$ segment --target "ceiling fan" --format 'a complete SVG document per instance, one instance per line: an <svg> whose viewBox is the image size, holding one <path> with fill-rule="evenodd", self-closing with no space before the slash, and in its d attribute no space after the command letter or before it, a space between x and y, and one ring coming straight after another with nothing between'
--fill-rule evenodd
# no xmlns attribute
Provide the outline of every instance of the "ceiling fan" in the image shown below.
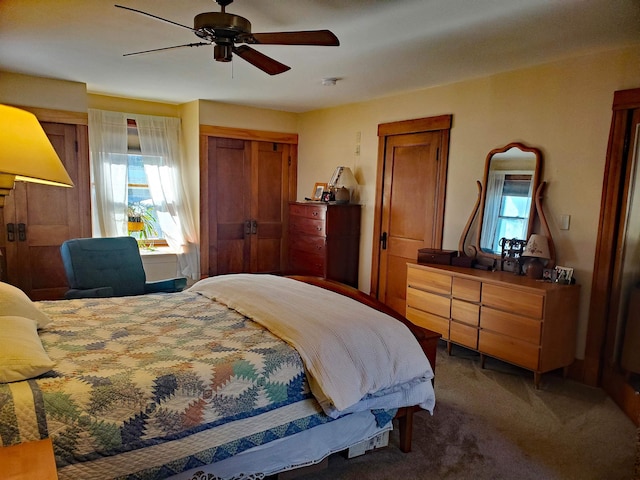
<svg viewBox="0 0 640 480"><path fill-rule="evenodd" d="M190 30L198 37L205 41L129 53L123 56L127 56L185 47L196 47L208 45L214 45L214 60L222 62L230 62L234 54L270 75L280 74L291 68L257 51L246 44L286 45L339 46L339 39L330 30L319 30L261 33L251 33L251 24L246 18L226 12L226 8L234 0L214 0L221 6L221 12L205 12L195 16L193 28L143 11L120 5L114 5L119 8L135 12L177 26ZM235 44L245 44L240 46Z"/></svg>

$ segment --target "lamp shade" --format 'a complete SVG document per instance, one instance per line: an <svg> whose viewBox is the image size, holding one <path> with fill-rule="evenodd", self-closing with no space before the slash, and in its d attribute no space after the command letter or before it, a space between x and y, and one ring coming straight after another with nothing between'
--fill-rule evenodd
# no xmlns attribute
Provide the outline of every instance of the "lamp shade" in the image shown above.
<svg viewBox="0 0 640 480"><path fill-rule="evenodd" d="M72 187L73 183L38 120L32 113L17 108L4 105L0 105L0 176L4 178L3 187L7 187L7 179L11 184L9 188L13 188L13 180L41 183L51 185Z"/></svg>
<svg viewBox="0 0 640 480"><path fill-rule="evenodd" d="M550 255L549 246L547 238L543 235L539 234L532 234L529 239L522 254L522 256L539 258L544 259L549 259Z"/></svg>

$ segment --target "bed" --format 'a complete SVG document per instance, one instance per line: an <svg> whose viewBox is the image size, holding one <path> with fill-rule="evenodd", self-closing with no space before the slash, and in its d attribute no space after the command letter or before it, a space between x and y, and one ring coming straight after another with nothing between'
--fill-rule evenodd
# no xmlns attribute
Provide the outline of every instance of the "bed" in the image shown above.
<svg viewBox="0 0 640 480"><path fill-rule="evenodd" d="M401 450L410 450L412 412L421 407L432 412L435 402L432 380L438 334L416 327L372 298L350 287L317 278L240 274L203 279L184 292L98 299L31 302L18 289L0 284L1 355L14 355L15 368L5 359L0 384L0 440L3 447L51 437L60 479L214 479L259 478L316 463L330 454L374 438L392 428L391 418L399 418Z"/></svg>

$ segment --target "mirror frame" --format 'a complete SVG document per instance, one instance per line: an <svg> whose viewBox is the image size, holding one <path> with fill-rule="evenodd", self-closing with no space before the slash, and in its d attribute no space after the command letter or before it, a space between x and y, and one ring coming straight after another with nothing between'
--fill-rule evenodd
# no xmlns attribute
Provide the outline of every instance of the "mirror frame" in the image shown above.
<svg viewBox="0 0 640 480"><path fill-rule="evenodd" d="M540 179L542 167L542 155L539 149L517 142L512 142L503 147L495 148L488 153L485 163L484 180L481 195L479 199L478 220L477 224L474 249L477 257L495 260L500 260L500 254L490 253L482 250L480 243L486 199L486 187L488 183L488 179L491 161L495 154L504 153L512 148L516 148L522 151L533 153L536 158L536 164L533 177L533 183L531 203L526 238L522 240L527 240L533 232L537 209L536 200L540 185Z"/></svg>

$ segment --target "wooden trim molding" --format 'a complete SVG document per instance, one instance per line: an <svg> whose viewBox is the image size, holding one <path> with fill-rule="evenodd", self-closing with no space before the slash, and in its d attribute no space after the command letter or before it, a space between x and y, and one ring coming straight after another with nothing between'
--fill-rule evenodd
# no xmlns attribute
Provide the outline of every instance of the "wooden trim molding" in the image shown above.
<svg viewBox="0 0 640 480"><path fill-rule="evenodd" d="M616 267L616 253L621 215L625 207L624 192L627 187L629 148L626 142L629 122L633 115L633 110L640 108L640 88L615 92L612 108L613 112L604 171L600 216L593 272L586 346L583 368L583 382L595 386L600 385L606 355L607 333L609 326L610 301L614 274Z"/></svg>
<svg viewBox="0 0 640 480"><path fill-rule="evenodd" d="M441 116L430 117L380 124L378 127L378 136L383 137L391 135L407 134L441 130L449 130L452 125L452 115L439 115Z"/></svg>
<svg viewBox="0 0 640 480"><path fill-rule="evenodd" d="M88 125L88 113L84 112L76 112L50 109L17 105L12 105L18 108L28 111L34 114L40 122L45 122L69 124L80 125Z"/></svg>
<svg viewBox="0 0 640 480"><path fill-rule="evenodd" d="M225 138L230 138L255 141L263 141L298 145L298 134L294 133L289 133L266 131L237 128L206 125L200 125L200 136L211 136Z"/></svg>

